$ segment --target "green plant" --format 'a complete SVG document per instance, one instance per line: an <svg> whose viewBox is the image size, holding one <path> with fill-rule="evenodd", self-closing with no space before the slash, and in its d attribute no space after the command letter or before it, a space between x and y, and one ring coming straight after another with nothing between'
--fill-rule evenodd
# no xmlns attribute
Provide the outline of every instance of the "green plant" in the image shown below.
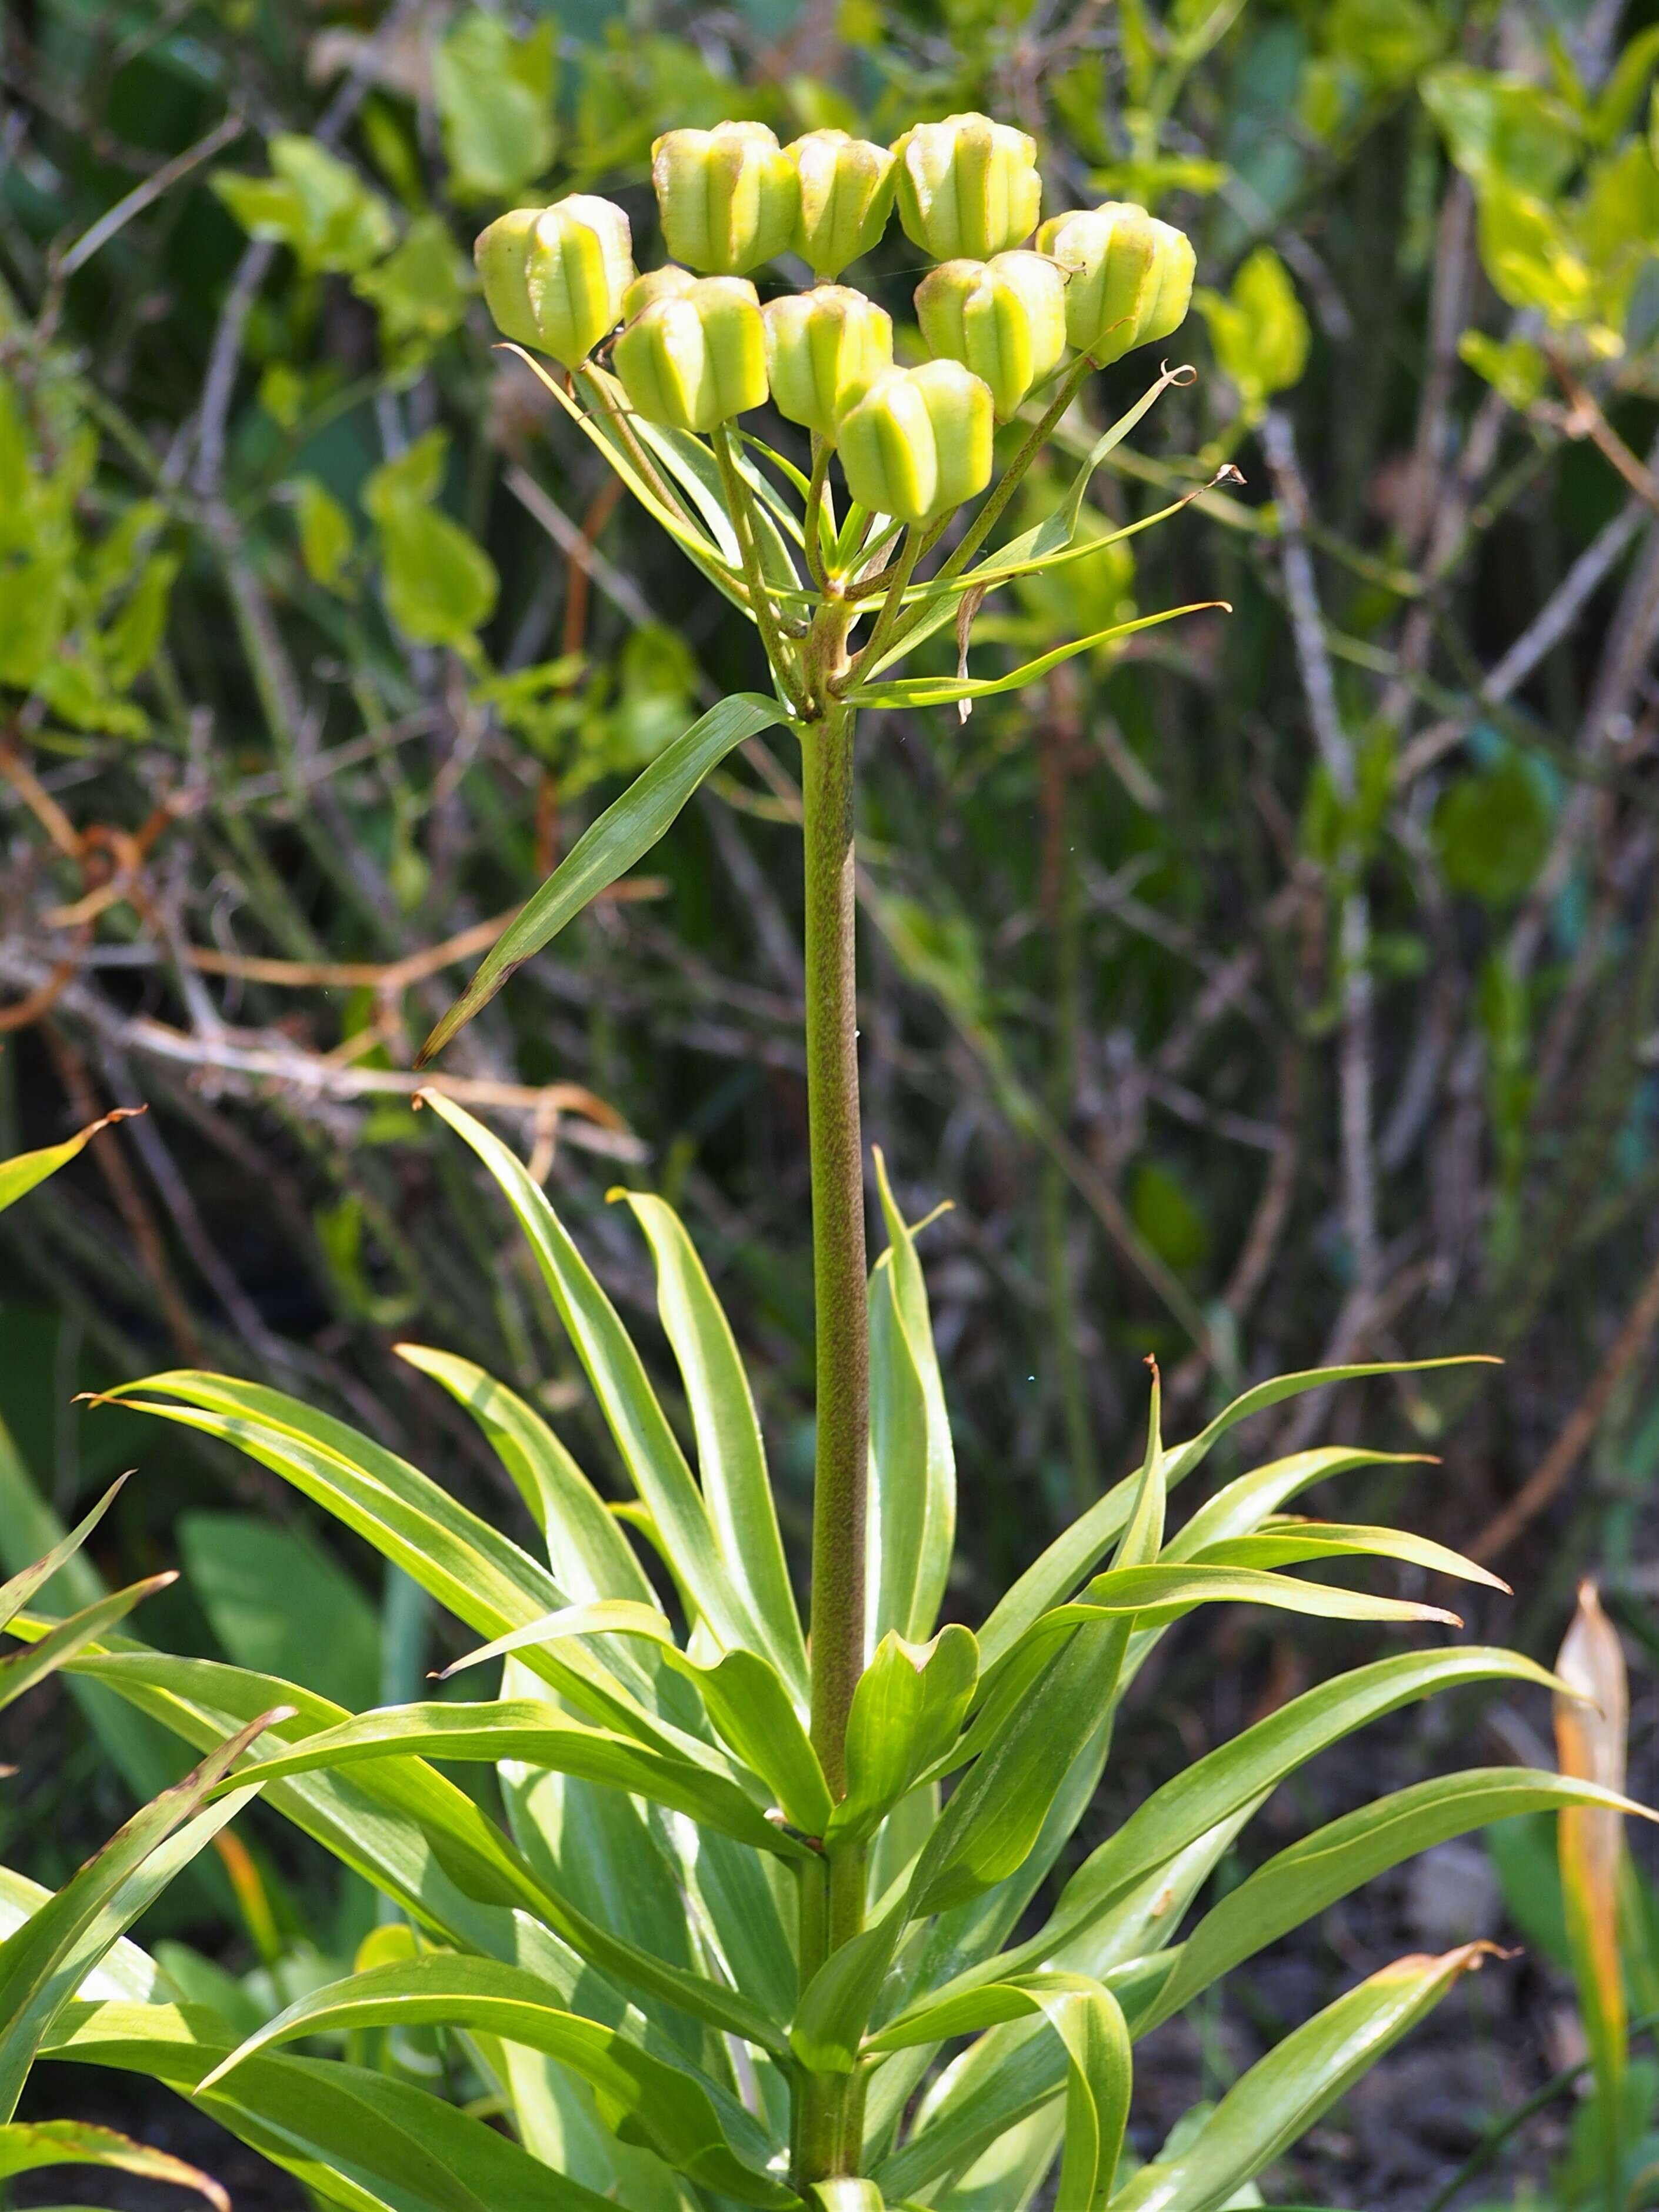
<svg viewBox="0 0 1659 2212"><path fill-rule="evenodd" d="M621 1320L540 1187L508 1148L447 1096L427 1101L494 1177L526 1234L635 1497L611 1508L534 1407L465 1359L412 1345L403 1355L475 1417L536 1519L547 1566L373 1437L269 1386L180 1369L110 1396L247 1453L372 1544L484 1641L444 1671L504 1662L501 1697L410 1703L358 1714L270 1676L101 1634L70 1662L218 1760L216 1815L256 1793L381 1890L407 1923L364 1970L307 1994L247 2039L213 2006L74 1993L97 1948L56 1945L49 1905L0 1946L0 1996L20 1958L46 1956L53 2002L0 2008L0 2081L16 2081L35 2051L155 2073L338 2203L357 2208L811 2206L814 2212L1024 2206L1058 2160L1060 2212L1207 2212L1256 2201L1255 2180L1480 1957L1481 1945L1395 1962L1306 2021L1143 2166L1127 2146L1134 2041L1279 1935L1423 1845L1536 1808L1640 1809L1591 1779L1508 1769L1437 1777L1359 1808L1271 1858L1174 1940L1220 1858L1273 1789L1320 1749L1415 1698L1486 1680L1554 1685L1531 1661L1497 1649L1407 1650L1304 1692L1165 1782L1068 1876L1036 1934L1011 1942L1097 1790L1120 1705L1168 1627L1200 1606L1241 1601L1319 1620L1406 1624L1453 1620L1443 1610L1284 1571L1369 1557L1491 1583L1486 1571L1411 1533L1295 1517L1283 1510L1310 1485L1392 1456L1342 1445L1297 1452L1228 1482L1170 1535L1168 1498L1237 1424L1302 1392L1401 1366L1340 1365L1256 1384L1180 1446L1164 1445L1155 1367L1144 1461L1052 1543L979 1626L939 1625L955 1536L954 1454L916 1238L875 1161L886 1249L866 1274L854 973L854 724L860 709L957 704L1013 691L1166 614L1069 639L1000 678L967 674L975 617L989 592L1101 554L1080 516L1091 474L1183 371L1173 368L1091 445L1067 492L1030 528L994 542L1012 499L1103 356L1179 326L1194 273L1187 240L1134 209L1062 226L1066 267L1089 310L976 513L958 514L992 479L994 397L964 362L857 374L800 465L732 423L767 391L767 325L744 273L793 234L792 166L760 126L724 126L659 155L661 189L698 196L699 226L665 225L714 274L636 291L614 374L585 357L546 388L701 573L755 624L776 690L727 697L657 756L511 924L427 1047L436 1052L526 959L659 842L702 781L748 736L783 726L800 745L817 1420L810 1611L797 1613L749 1384L732 1333L679 1218L658 1195L623 1191L656 1263L660 1316L683 1380L697 1474ZM896 202L918 245L995 257L1019 244L1038 212L1031 142L981 117L953 117L899 141ZM632 289L615 228L512 217L479 241L485 290L506 320L553 301L559 346L581 331L574 275L619 303ZM374 2030L441 2027L513 2134L360 2061ZM1030 362L1024 287L974 279L938 339ZM448 1762L496 1771L507 1827L440 1771ZM940 633L955 637L956 672L890 673ZM100 1899L96 1942L113 1943L142 1900L118 1888ZM847 314L836 308L811 404L836 386ZM346 2059L292 2056L283 2045L344 2034ZM838 500L830 466L844 432L851 491ZM880 162L847 154L860 191Z"/></svg>

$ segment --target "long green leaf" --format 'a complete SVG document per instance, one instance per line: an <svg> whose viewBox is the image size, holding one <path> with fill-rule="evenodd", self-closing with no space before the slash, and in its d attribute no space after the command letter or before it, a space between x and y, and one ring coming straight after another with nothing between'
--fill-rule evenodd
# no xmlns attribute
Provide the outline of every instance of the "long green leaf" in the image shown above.
<svg viewBox="0 0 1659 2212"><path fill-rule="evenodd" d="M535 1560L408 1462L353 1428L282 1393L222 1376L178 1370L117 1388L111 1398L229 1443L286 1480L356 1532L470 1626L491 1636L564 1607L567 1595ZM579 1644L556 1652L537 1650L529 1663L586 1716L668 1752L713 1761L714 1754L653 1716L644 1678L629 1683ZM134 1395L147 1389L166 1392L166 1400Z"/></svg>
<svg viewBox="0 0 1659 2212"><path fill-rule="evenodd" d="M893 1198L883 1152L878 1146L873 1152L878 1195L890 1244L884 1262L890 1271L894 1316L902 1333L921 1389L925 1429L922 1526L908 1622L894 1624L910 1641L921 1642L932 1634L946 1587L954 1547L957 1514L955 1458L948 1410L933 1339L929 1299L914 1236Z"/></svg>
<svg viewBox="0 0 1659 2212"><path fill-rule="evenodd" d="M1594 1804L1654 1821L1659 1814L1590 1783L1546 1771L1498 1767L1432 1778L1370 1802L1276 1855L1212 1908L1183 1944L1172 1976L1137 2032L1147 2033L1233 1966L1383 1871L1437 1844L1498 1820L1534 1811L1556 1811L1571 1804Z"/></svg>
<svg viewBox="0 0 1659 2212"><path fill-rule="evenodd" d="M744 2108L689 2071L653 2058L598 2022L555 2007L535 1977L495 1961L438 1954L350 1977L302 1996L245 2043L203 2081L209 2090L247 2059L285 2041L318 2033L431 2022L467 2028L541 2050L568 2066L593 2087L606 2120L626 2139L643 2142L678 2169L749 2204L785 2211L799 2203L793 2191L764 2170L774 2151Z"/></svg>
<svg viewBox="0 0 1659 2212"><path fill-rule="evenodd" d="M1115 1540L1125 1523L1139 1480L1138 1474L1114 1486L1055 1540L1007 1591L979 1631L982 1670L988 1674L1032 1620L1075 1589ZM1363 1364L1291 1373L1255 1385L1234 1400L1194 1438L1165 1452L1164 1480L1170 1491L1197 1468L1222 1437L1237 1424L1295 1395L1343 1381L1471 1364L1491 1364L1484 1355L1465 1355L1415 1362ZM1330 1456L1323 1472L1371 1462L1381 1455L1326 1448ZM1318 1455L1297 1455L1298 1461L1311 1462Z"/></svg>
<svg viewBox="0 0 1659 2212"><path fill-rule="evenodd" d="M847 704L881 709L922 708L986 697L1027 689L1058 665L1100 646L1193 613L1217 609L1231 612L1230 602L1212 601L1189 604L1115 624L1057 647L1002 677L995 678L971 679L946 677L921 677L856 686L845 694Z"/></svg>
<svg viewBox="0 0 1659 2212"><path fill-rule="evenodd" d="M889 1633L855 1686L846 1737L847 1791L828 1824L829 1840L865 1838L955 1741L972 1696L977 1674L977 1650L970 1631L951 1624L927 1644L913 1644Z"/></svg>
<svg viewBox="0 0 1659 2212"><path fill-rule="evenodd" d="M1055 2212L1097 2212L1105 2204L1120 2157L1129 2106L1133 2065L1128 2033L1118 2002L1098 1981L1073 1973L1047 1972L990 1984L927 2010L869 2039L866 2049L873 2053L898 2050L912 2044L938 2042L1036 2013L1053 2029L1065 2050L1069 2075L1064 2160Z"/></svg>
<svg viewBox="0 0 1659 2212"><path fill-rule="evenodd" d="M451 1100L433 1095L428 1103L476 1152L499 1184L527 1238L639 1495L647 1509L678 1578L720 1645L768 1654L769 1640L726 1568L712 1519L629 1335L545 1196L509 1149Z"/></svg>
<svg viewBox="0 0 1659 2212"><path fill-rule="evenodd" d="M9 1655L0 1663L0 1710L104 1635L106 1631L128 1614L143 1598L171 1585L178 1577L171 1570L114 1592L61 1621L29 1648Z"/></svg>
<svg viewBox="0 0 1659 2212"><path fill-rule="evenodd" d="M787 720L785 708L757 694L737 694L719 702L662 751L625 792L583 834L559 866L508 925L460 998L434 1028L418 1055L417 1065L428 1063L500 989L515 967L542 948L580 912L658 843L708 773L742 742Z"/></svg>
<svg viewBox="0 0 1659 2212"><path fill-rule="evenodd" d="M1398 1655L1352 1671L1304 1693L1184 1769L1147 1798L1070 1878L1046 1926L1012 1951L959 1977L955 1987L1046 1963L1079 1938L1139 1880L1168 1863L1188 1844L1271 1789L1325 1747L1366 1724L1425 1696L1485 1680L1511 1680L1553 1688L1555 1678L1519 1654L1497 1648L1471 1647Z"/></svg>
<svg viewBox="0 0 1659 2212"><path fill-rule="evenodd" d="M257 2057L239 2069L234 2081L204 2094L199 2083L234 2049L218 2016L198 2007L105 2002L70 2006L59 2017L46 2053L55 2059L120 2069L165 2082L288 2172L319 2199L358 2212L614 2212L614 2201L539 2163L507 2136L420 2087L349 2063L279 2055Z"/></svg>
<svg viewBox="0 0 1659 2212"><path fill-rule="evenodd" d="M636 1990L729 2033L775 2039L778 2031L743 1997L696 1974L683 1972L623 1939L546 1887L463 1791L412 1754L354 1767L349 1781L324 1771L272 1783L264 1800L443 1937L511 1960L520 1956L526 1928L534 1928L538 1969L546 1976L557 1966L573 1993L580 1985L589 2010L602 2006L604 1987L614 1988L617 2020L626 2011L625 1990ZM288 1741L347 1723L354 1717L311 1692L216 1662L134 1650L80 1658L71 1665L104 1682L194 1743L216 1741L225 1724L281 1692L297 1710L295 1721L271 1732Z"/></svg>
<svg viewBox="0 0 1659 2212"><path fill-rule="evenodd" d="M808 1856L736 1785L702 1767L672 1759L627 1737L590 1727L543 1703L503 1700L477 1705L441 1702L385 1709L349 1720L246 1771L246 1779L266 1782L292 1775L410 1754L464 1762L496 1762L503 1758L547 1767L652 1798L757 1849L799 1861Z"/></svg>
<svg viewBox="0 0 1659 2212"><path fill-rule="evenodd" d="M805 1645L784 1556L758 1419L731 1327L682 1221L660 1197L626 1190L615 1194L629 1204L650 1243L656 1269L659 1315L684 1381L696 1436L701 1487L730 1571L743 1589L753 1613L769 1638L769 1655L798 1698L805 1698L807 1677Z"/></svg>
<svg viewBox="0 0 1659 2212"><path fill-rule="evenodd" d="M0 1212L8 1208L76 1158L94 1136L113 1124L144 1112L143 1107L114 1109L59 1144L0 1160Z"/></svg>
<svg viewBox="0 0 1659 2212"><path fill-rule="evenodd" d="M1397 2040L1438 2003L1464 1972L1477 1966L1489 1946L1473 1943L1435 1959L1405 1958L1370 1977L1285 2039L1234 2085L1191 2144L1171 2159L1160 2159L1140 2169L1111 2200L1112 2212L1213 2212L1231 2194L1266 2170Z"/></svg>
<svg viewBox="0 0 1659 2212"><path fill-rule="evenodd" d="M1507 1591L1509 1586L1486 1569L1448 1547L1410 1532L1384 1527L1317 1522L1296 1516L1274 1516L1259 1533L1209 1543L1194 1555L1194 1563L1204 1566L1232 1565L1276 1569L1285 1565L1348 1557L1375 1557L1413 1565L1433 1572Z"/></svg>
<svg viewBox="0 0 1659 2212"><path fill-rule="evenodd" d="M79 1958L87 1937L131 1877L196 1813L247 1747L269 1727L288 1717L288 1709L279 1705L262 1714L216 1749L178 1784L138 1811L49 1902L0 1944L0 2119L10 2119L27 2073L58 2006L70 1992L62 1986L65 1961ZM111 1941L121 1929L110 1928Z"/></svg>
<svg viewBox="0 0 1659 2212"><path fill-rule="evenodd" d="M1104 1619L1169 1620L1201 1603L1228 1602L1255 1604L1322 1619L1462 1626L1459 1617L1441 1607L1304 1581L1261 1569L1189 1564L1162 1565L1110 1569L1087 1584L1079 1598L1042 1616L1027 1635L1040 1644L1086 1623Z"/></svg>

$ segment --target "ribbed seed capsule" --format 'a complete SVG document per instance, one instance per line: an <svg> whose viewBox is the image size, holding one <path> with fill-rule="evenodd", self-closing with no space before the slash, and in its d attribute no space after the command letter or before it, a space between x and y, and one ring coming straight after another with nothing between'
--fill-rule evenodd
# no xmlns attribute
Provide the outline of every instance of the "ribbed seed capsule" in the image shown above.
<svg viewBox="0 0 1659 2212"><path fill-rule="evenodd" d="M1068 212L1043 223L1037 234L1036 249L1057 261L1066 272L1066 312L1068 343L1101 366L1114 362L1139 342L1139 325L1152 301L1155 287L1156 228L1145 210L1130 204L1109 203L1096 210Z"/></svg>
<svg viewBox="0 0 1659 2212"><path fill-rule="evenodd" d="M566 368L579 366L620 318L624 293L635 276L629 221L623 209L601 198L578 194L541 210L515 210L489 225L476 240L474 252L489 311L506 337L547 353Z"/></svg>
<svg viewBox="0 0 1659 2212"><path fill-rule="evenodd" d="M1136 342L1141 343L1155 342L1173 333L1184 322L1190 307L1195 270L1195 251L1188 235L1174 227L1153 218L1152 227L1156 240L1154 260L1155 291L1143 314Z"/></svg>
<svg viewBox="0 0 1659 2212"><path fill-rule="evenodd" d="M914 126L896 142L897 207L905 234L937 259L986 259L1027 239L1036 224L1042 201L1034 140L1022 131L976 113L951 116L938 123Z"/></svg>
<svg viewBox="0 0 1659 2212"><path fill-rule="evenodd" d="M1169 336L1184 320L1190 301L1196 256L1187 235L1133 204L1108 202L1094 210L1072 211L1045 222L1037 234L1036 249L1057 260L1066 271L1067 340L1099 366L1108 365L1134 347Z"/></svg>
<svg viewBox="0 0 1659 2212"><path fill-rule="evenodd" d="M793 238L799 202L799 183L794 165L784 154L771 130L760 123L726 121L710 131L682 128L665 134L653 143L652 175L667 248L672 258L698 270L741 275L787 249Z"/></svg>
<svg viewBox="0 0 1659 2212"><path fill-rule="evenodd" d="M994 411L990 392L980 378L954 360L935 360L914 369L894 369L881 377L841 423L840 452L848 489L860 504L911 525L927 524L983 489L990 479L993 456Z"/></svg>
<svg viewBox="0 0 1659 2212"><path fill-rule="evenodd" d="M963 363L989 386L998 421L1010 420L1033 386L1042 381L1059 362L1066 343L1066 278L1053 260L1036 252L1015 250L995 255L990 261L956 260L944 263L925 277L914 295L918 318L930 354Z"/></svg>
<svg viewBox="0 0 1659 2212"><path fill-rule="evenodd" d="M657 299L684 295L701 281L690 272L671 263L639 275L623 293L622 302L623 320L629 323Z"/></svg>
<svg viewBox="0 0 1659 2212"><path fill-rule="evenodd" d="M769 302L763 310L771 397L782 416L833 441L842 416L865 395L877 378L892 368L892 325L887 313L853 288L823 284L808 294L786 296Z"/></svg>
<svg viewBox="0 0 1659 2212"><path fill-rule="evenodd" d="M612 362L630 404L647 420L674 428L701 433L764 403L768 391L763 324L754 286L743 278L713 277L694 281L689 289L654 299L624 328L613 348Z"/></svg>
<svg viewBox="0 0 1659 2212"><path fill-rule="evenodd" d="M895 191L896 155L890 149L852 137L842 131L827 129L807 133L784 149L799 179L799 202L793 244L819 280L834 279L853 260L871 251L879 240L890 215Z"/></svg>

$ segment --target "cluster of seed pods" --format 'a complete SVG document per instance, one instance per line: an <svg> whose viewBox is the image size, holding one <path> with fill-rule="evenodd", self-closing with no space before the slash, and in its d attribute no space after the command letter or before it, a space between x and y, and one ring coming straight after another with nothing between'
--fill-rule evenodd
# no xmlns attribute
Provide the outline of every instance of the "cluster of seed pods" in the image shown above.
<svg viewBox="0 0 1659 2212"><path fill-rule="evenodd" d="M1100 367L1178 328L1190 301L1195 257L1185 234L1132 204L1113 202L1042 221L1036 144L1024 132L974 113L913 126L890 149L826 129L782 146L766 125L748 121L669 131L653 147L653 178L671 264L642 275L635 270L628 216L611 201L585 194L501 216L478 237L476 252L489 308L504 335L575 370L621 325L610 358L629 405L651 422L703 434L767 403L837 453L850 495L866 509L922 526L984 489L991 475L994 433L1072 352ZM916 317L930 359L916 367L896 366L888 313L839 277L879 242L896 207L904 234L936 263L915 291ZM748 273L786 253L799 256L817 280L811 290L762 301Z"/></svg>

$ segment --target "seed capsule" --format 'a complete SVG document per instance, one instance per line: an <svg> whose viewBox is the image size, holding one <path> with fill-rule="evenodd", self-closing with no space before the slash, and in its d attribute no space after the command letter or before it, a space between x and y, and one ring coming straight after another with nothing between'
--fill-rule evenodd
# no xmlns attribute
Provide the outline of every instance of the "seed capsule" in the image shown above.
<svg viewBox="0 0 1659 2212"><path fill-rule="evenodd" d="M938 259L986 259L1027 239L1036 224L1042 202L1035 143L1027 134L972 112L911 128L896 143L896 200L902 228L912 240Z"/></svg>
<svg viewBox="0 0 1659 2212"><path fill-rule="evenodd" d="M833 440L842 416L865 395L878 377L892 368L892 321L884 311L853 288L823 284L807 294L774 299L763 310L770 388L774 402L785 417Z"/></svg>
<svg viewBox="0 0 1659 2212"><path fill-rule="evenodd" d="M953 360L935 360L914 369L891 369L841 422L840 447L847 483L854 499L866 507L915 526L930 522L986 488L991 474L994 428L991 392L979 377Z"/></svg>
<svg viewBox="0 0 1659 2212"><path fill-rule="evenodd" d="M892 210L896 160L893 151L835 129L806 133L783 149L799 179L799 204L793 244L819 280L834 279L852 261L870 251L879 240Z"/></svg>
<svg viewBox="0 0 1659 2212"><path fill-rule="evenodd" d="M954 260L943 264L925 277L914 295L919 320L930 354L961 362L980 377L990 389L998 421L1010 420L1033 386L1041 382L1059 362L1066 342L1066 283L1055 262L1036 252L1016 250L1000 253L988 262Z"/></svg>
<svg viewBox="0 0 1659 2212"><path fill-rule="evenodd" d="M614 344L612 362L630 404L646 419L673 428L701 433L764 403L768 391L764 330L755 287L745 279L725 276L695 280L688 289L657 297L628 324Z"/></svg>
<svg viewBox="0 0 1659 2212"><path fill-rule="evenodd" d="M489 313L507 338L544 351L567 368L580 365L620 318L624 292L635 277L629 221L623 209L601 198L578 193L544 209L514 210L489 225L475 241L475 256Z"/></svg>
<svg viewBox="0 0 1659 2212"><path fill-rule="evenodd" d="M1190 301L1194 261L1191 243L1183 234L1129 203L1106 203L1096 210L1072 211L1042 224L1036 239L1037 250L1056 259L1066 271L1067 341L1099 366L1108 365L1134 347L1169 335L1183 321Z"/></svg>
<svg viewBox="0 0 1659 2212"><path fill-rule="evenodd" d="M692 289L700 280L687 270L672 263L639 275L623 294L622 315L624 322L632 321L644 308L659 298L680 296Z"/></svg>
<svg viewBox="0 0 1659 2212"><path fill-rule="evenodd" d="M681 128L660 137L653 143L652 176L670 256L696 270L720 274L743 274L788 248L794 231L801 191L796 170L769 127L757 122L725 122L708 131Z"/></svg>

